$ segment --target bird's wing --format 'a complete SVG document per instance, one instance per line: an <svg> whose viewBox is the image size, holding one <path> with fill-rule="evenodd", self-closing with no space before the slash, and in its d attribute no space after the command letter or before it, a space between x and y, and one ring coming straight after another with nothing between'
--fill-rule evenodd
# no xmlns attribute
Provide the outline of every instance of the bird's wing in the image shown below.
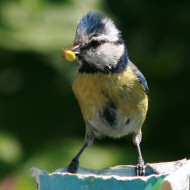
<svg viewBox="0 0 190 190"><path fill-rule="evenodd" d="M149 90L147 82L145 77L144 76L136 66L130 61L129 60L129 65L132 70L137 77L139 81L143 86L146 93L148 93Z"/></svg>

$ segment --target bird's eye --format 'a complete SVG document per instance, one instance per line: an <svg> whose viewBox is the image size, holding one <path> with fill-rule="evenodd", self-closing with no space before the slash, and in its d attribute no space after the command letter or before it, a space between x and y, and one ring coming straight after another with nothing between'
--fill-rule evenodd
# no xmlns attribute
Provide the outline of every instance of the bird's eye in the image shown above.
<svg viewBox="0 0 190 190"><path fill-rule="evenodd" d="M100 42L96 40L92 40L94 41L91 41L89 45L93 48L95 48L100 45Z"/></svg>

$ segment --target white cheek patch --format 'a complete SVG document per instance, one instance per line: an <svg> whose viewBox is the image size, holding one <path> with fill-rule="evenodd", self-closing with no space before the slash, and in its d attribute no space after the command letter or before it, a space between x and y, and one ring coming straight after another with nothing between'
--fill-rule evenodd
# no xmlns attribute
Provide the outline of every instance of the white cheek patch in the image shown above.
<svg viewBox="0 0 190 190"><path fill-rule="evenodd" d="M124 47L121 43L121 45L116 45L112 43L104 43L106 44L102 44L99 48L97 48L96 52L90 52L90 50L87 54L86 59L87 62L92 63L98 68L102 70L104 70L105 67L112 67L117 65L117 64L124 52Z"/></svg>

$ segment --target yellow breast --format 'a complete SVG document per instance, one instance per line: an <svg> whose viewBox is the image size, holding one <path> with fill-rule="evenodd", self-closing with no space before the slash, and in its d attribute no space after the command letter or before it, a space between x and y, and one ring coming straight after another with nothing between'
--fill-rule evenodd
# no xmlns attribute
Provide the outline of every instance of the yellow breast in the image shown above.
<svg viewBox="0 0 190 190"><path fill-rule="evenodd" d="M111 100L121 112L125 116L129 116L138 121L141 126L145 118L148 107L148 100L147 96L137 78L133 73L129 66L125 71L121 73L111 74L95 73L91 74L87 73L77 73L74 79L73 86L73 90L78 101L85 121L90 118L94 119L94 113L101 110L103 106Z"/></svg>

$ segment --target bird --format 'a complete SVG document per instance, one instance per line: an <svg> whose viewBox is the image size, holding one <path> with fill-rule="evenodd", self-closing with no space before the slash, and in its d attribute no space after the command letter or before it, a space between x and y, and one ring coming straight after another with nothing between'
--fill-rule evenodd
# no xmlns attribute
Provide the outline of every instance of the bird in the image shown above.
<svg viewBox="0 0 190 190"><path fill-rule="evenodd" d="M87 12L79 21L76 30L74 41L74 45L67 49L70 57L74 56L72 61L76 58L80 66L73 80L72 88L80 107L86 128L84 144L78 153L72 160L67 169L69 173L77 173L79 165L79 158L86 147L92 145L95 138L100 138L107 136L116 139L131 134L133 142L137 148L138 157L136 167L136 175L141 176L145 175L145 166L141 151L140 144L142 137L141 129L147 114L148 106L148 96L147 94L149 90L147 82L144 76L136 66L129 60L128 53L125 41L123 40L121 31L117 28L112 19L99 12ZM65 57L66 50L62 56Z"/></svg>

